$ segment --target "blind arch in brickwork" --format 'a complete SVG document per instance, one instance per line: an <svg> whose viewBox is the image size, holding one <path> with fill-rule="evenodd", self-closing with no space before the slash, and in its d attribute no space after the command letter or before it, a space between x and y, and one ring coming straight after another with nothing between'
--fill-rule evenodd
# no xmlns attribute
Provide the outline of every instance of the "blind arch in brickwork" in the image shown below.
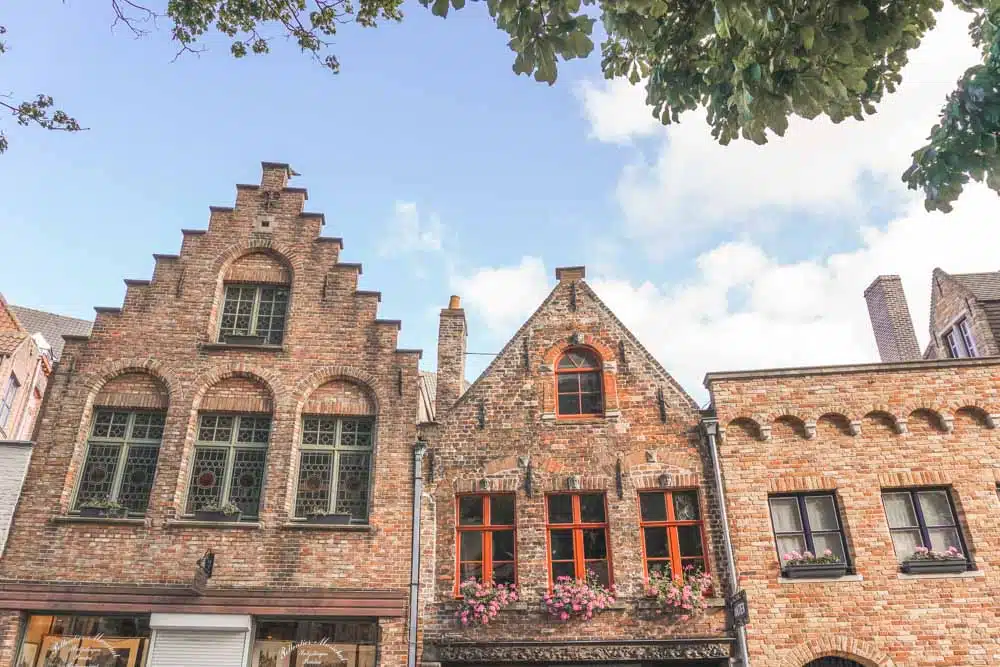
<svg viewBox="0 0 1000 667"><path fill-rule="evenodd" d="M790 652L780 664L780 667L804 667L811 664L815 661L827 658L837 658L849 660L863 667L897 667L891 658L870 642L837 635L827 635L809 641L799 646Z"/></svg>

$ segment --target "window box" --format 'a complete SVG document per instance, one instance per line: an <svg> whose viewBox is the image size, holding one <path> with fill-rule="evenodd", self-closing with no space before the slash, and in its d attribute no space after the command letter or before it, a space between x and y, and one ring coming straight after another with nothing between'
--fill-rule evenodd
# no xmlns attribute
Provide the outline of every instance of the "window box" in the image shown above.
<svg viewBox="0 0 1000 667"><path fill-rule="evenodd" d="M847 564L843 562L838 563L823 563L807 564L787 565L782 569L782 573L785 577L793 579L806 578L837 578L845 576L847 572Z"/></svg>
<svg viewBox="0 0 1000 667"><path fill-rule="evenodd" d="M912 559L901 562L901 571L907 574L948 574L965 572L968 568L968 562L964 559Z"/></svg>
<svg viewBox="0 0 1000 667"><path fill-rule="evenodd" d="M267 340L264 336L254 335L246 335L226 334L224 337L225 344L232 345L241 345L260 346L265 344Z"/></svg>
<svg viewBox="0 0 1000 667"><path fill-rule="evenodd" d="M80 516L87 518L126 518L128 513L127 508L121 507L110 507L88 506L83 506L80 510Z"/></svg>
<svg viewBox="0 0 1000 667"><path fill-rule="evenodd" d="M238 522L241 518L241 513L227 513L221 510L197 510L193 513L196 521L217 522Z"/></svg>
<svg viewBox="0 0 1000 667"><path fill-rule="evenodd" d="M352 515L348 513L326 513L322 514L317 514L309 515L306 519L306 523L328 525L348 525L351 521Z"/></svg>

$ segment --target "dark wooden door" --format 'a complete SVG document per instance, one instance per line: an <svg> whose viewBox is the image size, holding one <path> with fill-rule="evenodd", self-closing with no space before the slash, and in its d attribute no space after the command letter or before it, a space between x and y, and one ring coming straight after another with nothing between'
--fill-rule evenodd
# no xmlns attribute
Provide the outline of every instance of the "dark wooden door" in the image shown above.
<svg viewBox="0 0 1000 667"><path fill-rule="evenodd" d="M836 657L824 657L812 661L806 664L805 667L865 667L859 663L848 659Z"/></svg>

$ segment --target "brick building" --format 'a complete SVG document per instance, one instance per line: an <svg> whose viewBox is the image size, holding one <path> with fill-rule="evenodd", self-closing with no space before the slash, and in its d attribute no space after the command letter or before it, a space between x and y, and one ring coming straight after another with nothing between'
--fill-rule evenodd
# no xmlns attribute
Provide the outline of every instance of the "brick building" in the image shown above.
<svg viewBox="0 0 1000 667"><path fill-rule="evenodd" d="M961 274L950 274L937 267L932 275L929 327L930 341L921 356L901 282L898 276L879 276L865 292L881 360L887 362L932 359L996 356L1000 354L1000 272Z"/></svg>
<svg viewBox="0 0 1000 667"><path fill-rule="evenodd" d="M43 336L35 335L23 325L14 311L0 293L0 558L3 554L10 524L17 503L31 455L33 436L38 415L41 409L53 363L50 346Z"/></svg>
<svg viewBox="0 0 1000 667"><path fill-rule="evenodd" d="M557 269L558 284L479 377L464 391L466 319L457 296L441 311L434 411L423 411L435 420L419 426L427 448L421 523L421 603L422 664L455 667L487 665L631 664L726 665L734 644L720 599L725 582L716 498L701 443L698 407L584 282L583 267ZM712 606L689 619L657 614L644 592L649 569L681 570L688 564L707 569L714 579ZM556 620L543 609L542 598L559 576L582 577L589 573L604 587L613 583L618 592L614 605L590 619ZM459 583L473 577L516 584L521 597L488 624L463 627L456 619Z"/></svg>
<svg viewBox="0 0 1000 667"><path fill-rule="evenodd" d="M0 665L104 664L163 667L326 664L356 667L405 664L418 381L418 351L396 349L399 322L377 319L379 293L357 290L361 266L340 261L341 239L321 236L322 214L303 212L306 190L288 186L289 166L264 162L261 185L237 185L236 207L212 207L208 230L184 230L180 255L156 255L152 280L128 280L123 307L99 308L91 334L68 337L56 372L0 570Z"/></svg>
<svg viewBox="0 0 1000 667"><path fill-rule="evenodd" d="M1000 622L996 603L1000 558L1000 431L1000 405L997 401L1000 363L995 357L908 361L918 350L898 277L880 277L866 292L883 364L711 373L706 378L715 417L705 420L711 446L718 447L740 586L747 592L751 612L747 638L752 665L775 667L863 666L868 667L971 666L1000 664ZM936 270L943 291L933 304L932 335L948 334L964 316L979 317L965 276L946 277ZM816 565L798 558L806 550L818 555L829 549L828 562ZM927 548L942 554L951 547L955 557L931 561L921 555ZM989 349L993 339L976 338L979 353Z"/></svg>

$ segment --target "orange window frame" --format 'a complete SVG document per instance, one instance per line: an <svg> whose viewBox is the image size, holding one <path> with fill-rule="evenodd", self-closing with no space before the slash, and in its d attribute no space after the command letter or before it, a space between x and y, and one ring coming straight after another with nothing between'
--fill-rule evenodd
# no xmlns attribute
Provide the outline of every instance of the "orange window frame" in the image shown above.
<svg viewBox="0 0 1000 667"><path fill-rule="evenodd" d="M457 495L455 500L456 534L455 546L456 566L454 590L455 595L459 596L459 589L462 579L462 564L480 564L482 569L482 581L492 580L493 570L493 545L492 540L493 532L500 531L512 531L514 544L514 561L496 561L500 563L512 563L514 572L514 585L517 586L517 530L516 525L517 505L516 494L510 493L474 493ZM482 533L482 561L463 560L461 556L461 535L467 532L477 532ZM491 514L491 500L496 497L510 498L513 503L515 524L493 524ZM483 502L483 524L462 525L460 503L463 498L481 498Z"/></svg>
<svg viewBox="0 0 1000 667"><path fill-rule="evenodd" d="M684 561L681 555L677 528L684 526L698 526L702 551L701 557L686 557L688 562L701 560L705 573L710 573L710 564L703 518L692 520L676 520L673 499L674 493L695 493L699 517L703 517L700 491L695 488L678 488L642 491L637 494L637 499L640 522L640 538L642 549L644 579L648 582L650 562L669 562L672 576L676 579L682 578ZM651 558L647 556L646 539L646 528L666 528L667 534L668 557ZM643 495L652 495L661 493L664 497L667 519L658 521L654 520L645 520L642 515L641 499Z"/></svg>
<svg viewBox="0 0 1000 667"><path fill-rule="evenodd" d="M551 534L552 530L572 530L574 558L574 570L576 579L586 579L586 562L607 562L609 587L614 584L613 564L609 530L607 498L606 494L601 492L548 493L545 498L546 548L546 561L550 591L555 582L553 578L553 563L571 562L567 560L552 560ZM583 532L588 529L603 529L605 536L606 559L586 559L584 553ZM580 500L583 495L601 495L604 505L604 512L605 520L601 522L582 522ZM572 523L551 523L549 517L549 499L558 496L570 496L572 500Z"/></svg>
<svg viewBox="0 0 1000 667"><path fill-rule="evenodd" d="M589 348L573 347L567 349L557 358L555 366L555 407L557 416L564 419L585 418L604 414L604 404L605 400L603 371L597 354ZM560 392L559 381L561 377L571 375L581 375L583 374L596 374L598 382L599 408L594 412L583 412L583 395L590 392L583 392L578 381L576 392ZM560 369L559 365L563 358L573 352L581 352L594 363L586 367ZM560 399L562 395L569 396L576 396L580 412L576 413L562 413L560 409Z"/></svg>

